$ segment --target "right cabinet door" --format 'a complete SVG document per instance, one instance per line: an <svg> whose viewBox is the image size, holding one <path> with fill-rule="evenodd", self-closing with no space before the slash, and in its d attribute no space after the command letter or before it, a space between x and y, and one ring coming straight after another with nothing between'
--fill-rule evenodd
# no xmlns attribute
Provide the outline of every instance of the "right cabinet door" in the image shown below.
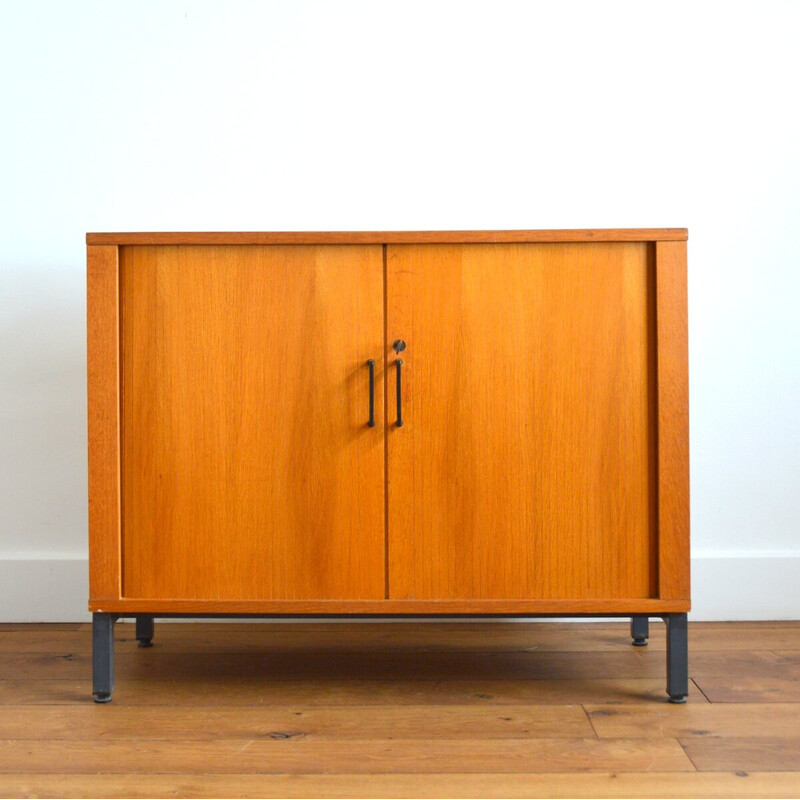
<svg viewBox="0 0 800 800"><path fill-rule="evenodd" d="M656 596L657 547L654 254L647 243L552 243L545 244L403 245L387 247L387 420L389 597L396 599L560 599L644 598ZM396 360L402 359L402 426L396 426ZM407 347L398 355L391 345L401 339Z"/></svg>

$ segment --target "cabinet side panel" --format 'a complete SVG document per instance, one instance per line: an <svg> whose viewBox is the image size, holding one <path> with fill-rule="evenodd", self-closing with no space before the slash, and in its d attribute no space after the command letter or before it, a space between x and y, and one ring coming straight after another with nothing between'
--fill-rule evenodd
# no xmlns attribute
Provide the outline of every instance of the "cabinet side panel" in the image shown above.
<svg viewBox="0 0 800 800"><path fill-rule="evenodd" d="M687 250L685 242L657 242L656 247L656 267L658 407L659 595L661 599L688 599L690 595L690 561L689 460Z"/></svg>
<svg viewBox="0 0 800 800"><path fill-rule="evenodd" d="M91 245L87 247L87 354L89 534L90 597L92 601L120 598L120 475L119 394L118 259L118 247Z"/></svg>

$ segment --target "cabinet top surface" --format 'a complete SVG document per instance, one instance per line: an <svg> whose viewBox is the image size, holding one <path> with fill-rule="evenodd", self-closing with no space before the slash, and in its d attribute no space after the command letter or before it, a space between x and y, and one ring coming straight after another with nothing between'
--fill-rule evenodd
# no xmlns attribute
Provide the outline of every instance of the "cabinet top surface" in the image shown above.
<svg viewBox="0 0 800 800"><path fill-rule="evenodd" d="M118 232L86 233L87 245L171 245L188 244L223 245L284 244L432 244L571 242L610 242L685 241L689 236L686 228L647 228L643 229L580 229L544 230L431 231L293 232Z"/></svg>

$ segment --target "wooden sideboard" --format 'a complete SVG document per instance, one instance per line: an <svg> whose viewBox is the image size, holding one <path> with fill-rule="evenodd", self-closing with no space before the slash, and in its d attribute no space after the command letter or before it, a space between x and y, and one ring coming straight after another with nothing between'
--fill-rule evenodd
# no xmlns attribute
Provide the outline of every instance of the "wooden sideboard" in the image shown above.
<svg viewBox="0 0 800 800"><path fill-rule="evenodd" d="M94 622L94 698L105 703L113 690L113 623L121 616L136 616L140 645L152 644L154 617L182 615L376 615L631 616L634 644L646 643L648 617L664 617L668 630L668 696L680 703L688 693L686 615L690 605L686 229L614 230L339 233L101 233L87 234L90 599Z"/></svg>

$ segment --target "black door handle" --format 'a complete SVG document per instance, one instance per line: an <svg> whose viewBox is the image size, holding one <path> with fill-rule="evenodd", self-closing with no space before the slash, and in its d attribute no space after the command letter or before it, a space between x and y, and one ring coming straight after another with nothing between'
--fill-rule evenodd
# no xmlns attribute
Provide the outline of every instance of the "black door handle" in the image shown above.
<svg viewBox="0 0 800 800"><path fill-rule="evenodd" d="M397 359L395 363L396 365L396 391L397 413L396 427L403 427L402 410L402 394L401 371L403 363L403 359Z"/></svg>
<svg viewBox="0 0 800 800"><path fill-rule="evenodd" d="M368 427L375 427L374 406L374 397L375 393L374 380L374 374L375 360L370 359L366 362L369 368L369 412Z"/></svg>

